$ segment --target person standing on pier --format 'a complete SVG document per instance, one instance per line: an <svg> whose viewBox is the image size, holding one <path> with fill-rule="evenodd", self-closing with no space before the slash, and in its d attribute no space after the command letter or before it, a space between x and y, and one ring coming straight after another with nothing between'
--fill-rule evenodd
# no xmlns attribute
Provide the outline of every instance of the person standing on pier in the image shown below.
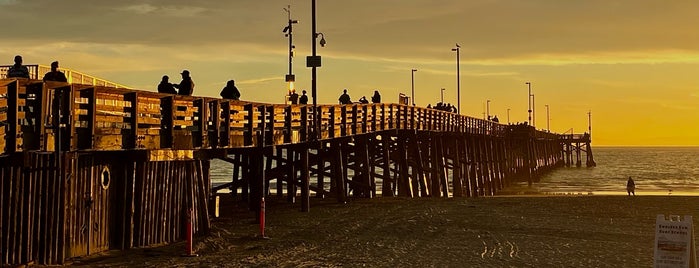
<svg viewBox="0 0 699 268"><path fill-rule="evenodd" d="M299 103L302 104L307 104L308 102L308 96L305 94L307 94L306 90L302 90L302 96L300 96L300 98Z"/></svg>
<svg viewBox="0 0 699 268"><path fill-rule="evenodd" d="M173 86L179 89L179 90L178 94L181 95L190 96L193 94L194 84L190 76L190 74L188 70L183 70L181 74L182 76L182 81L178 84L173 84Z"/></svg>
<svg viewBox="0 0 699 268"><path fill-rule="evenodd" d="M374 94L371 99L372 99L372 103L381 103L381 96L378 91L379 90L375 90Z"/></svg>
<svg viewBox="0 0 699 268"><path fill-rule="evenodd" d="M172 83L169 82L169 76L165 75L164 75L159 85L158 86L158 92L161 93L173 94L177 94L177 92L175 88Z"/></svg>
<svg viewBox="0 0 699 268"><path fill-rule="evenodd" d="M229 80L226 85L222 90L220 94L222 98L227 99L235 100L239 100L241 95L241 94L235 85L235 81L233 80Z"/></svg>
<svg viewBox="0 0 699 268"><path fill-rule="evenodd" d="M340 104L352 104L350 96L347 93L347 89L345 89L344 88L343 93L338 99Z"/></svg>
<svg viewBox="0 0 699 268"><path fill-rule="evenodd" d="M27 67L22 65L23 60L21 55L16 55L14 59L15 64L8 69L7 74L7 78L30 78L29 75L29 71Z"/></svg>
<svg viewBox="0 0 699 268"><path fill-rule="evenodd" d="M67 82L67 79L63 72L61 72L57 70L59 65L58 61L55 61L51 63L51 71L45 74L43 78L43 81L52 81L63 82Z"/></svg>
<svg viewBox="0 0 699 268"><path fill-rule="evenodd" d="M629 177L627 181L627 187L626 185L628 195L631 196L633 194L635 197L635 183L631 176Z"/></svg>
<svg viewBox="0 0 699 268"><path fill-rule="evenodd" d="M299 96L296 92L295 89L292 89L289 96L289 101L290 99L291 104L298 104Z"/></svg>

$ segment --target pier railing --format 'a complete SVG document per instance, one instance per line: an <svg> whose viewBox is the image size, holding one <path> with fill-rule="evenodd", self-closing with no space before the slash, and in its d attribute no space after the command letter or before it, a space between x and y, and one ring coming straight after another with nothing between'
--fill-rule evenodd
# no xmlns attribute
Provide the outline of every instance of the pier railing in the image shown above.
<svg viewBox="0 0 699 268"><path fill-rule="evenodd" d="M183 96L100 86L48 82L24 79L0 80L0 149L2 154L24 151L54 151L56 147L56 126L60 125L65 133L61 146L63 151L94 150L187 150L248 147L257 146L259 137L265 133L266 146L306 142L315 138L312 105L286 105L227 100L216 98ZM438 131L488 135L503 138L511 128L499 123L443 111L399 104L353 104L349 105L317 105L320 116L319 139L328 139L391 130ZM532 131L535 136L545 136L558 135L535 130L525 126L526 131ZM56 117L59 112L62 116L60 123ZM60 102L54 97L62 95Z"/></svg>

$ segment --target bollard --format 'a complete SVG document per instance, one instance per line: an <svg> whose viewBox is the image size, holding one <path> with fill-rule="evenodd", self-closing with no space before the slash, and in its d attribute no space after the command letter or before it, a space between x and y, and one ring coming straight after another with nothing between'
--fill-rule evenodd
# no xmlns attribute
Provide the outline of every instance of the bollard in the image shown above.
<svg viewBox="0 0 699 268"><path fill-rule="evenodd" d="M181 256L192 257L197 257L198 255L193 252L193 220L192 214L193 214L191 207L187 212L187 218L185 226L186 230L186 253Z"/></svg>
<svg viewBox="0 0 699 268"><path fill-rule="evenodd" d="M264 197L262 197L260 205L260 234L262 238L266 238L265 233L265 201Z"/></svg>

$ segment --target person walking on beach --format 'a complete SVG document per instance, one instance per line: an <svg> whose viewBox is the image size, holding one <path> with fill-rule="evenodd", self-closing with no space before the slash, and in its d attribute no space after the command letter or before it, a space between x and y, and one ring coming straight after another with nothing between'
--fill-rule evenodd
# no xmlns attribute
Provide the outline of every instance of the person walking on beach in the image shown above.
<svg viewBox="0 0 699 268"><path fill-rule="evenodd" d="M191 96L193 93L194 83L191 78L190 76L190 72L187 70L183 70L181 74L182 76L182 81L178 84L173 84L173 86L179 89L178 94L181 95Z"/></svg>
<svg viewBox="0 0 699 268"><path fill-rule="evenodd" d="M30 78L29 75L29 71L27 67L22 65L23 60L21 55L16 55L14 59L15 64L8 69L7 74L7 78Z"/></svg>
<svg viewBox="0 0 699 268"><path fill-rule="evenodd" d="M177 90L176 92L174 85L169 82L169 76L165 75L162 78L162 79L158 86L158 92L161 93L173 94L177 94Z"/></svg>
<svg viewBox="0 0 699 268"><path fill-rule="evenodd" d="M307 94L306 90L302 90L302 95L300 96L299 103L302 104L307 104L308 102L308 96L305 94Z"/></svg>
<svg viewBox="0 0 699 268"><path fill-rule="evenodd" d="M347 89L345 89L344 88L343 93L338 99L340 104L352 104L350 96L347 93Z"/></svg>
<svg viewBox="0 0 699 268"><path fill-rule="evenodd" d="M628 195L631 196L633 194L635 197L635 183L631 176L629 177L627 181L627 187L626 185Z"/></svg>
<svg viewBox="0 0 699 268"><path fill-rule="evenodd" d="M51 63L51 71L45 74L44 78L43 76L43 81L52 81L63 82L67 82L67 79L63 72L58 71L58 65L59 65L58 61L55 61Z"/></svg>
<svg viewBox="0 0 699 268"><path fill-rule="evenodd" d="M229 80L226 85L222 90L220 94L223 99L227 99L238 100L240 99L241 94L235 85L235 81L233 80Z"/></svg>

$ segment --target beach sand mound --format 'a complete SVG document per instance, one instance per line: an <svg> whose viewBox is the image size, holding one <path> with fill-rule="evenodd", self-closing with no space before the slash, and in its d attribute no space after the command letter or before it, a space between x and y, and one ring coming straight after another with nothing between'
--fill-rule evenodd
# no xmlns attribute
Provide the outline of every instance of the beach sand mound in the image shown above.
<svg viewBox="0 0 699 268"><path fill-rule="evenodd" d="M477 198L422 199L385 198L354 200L345 204L338 204L330 200L312 200L311 212L305 213L299 212L299 205L270 200L267 209L267 240L259 237L259 226L254 223L253 214L237 206L226 206L221 217L214 220L211 235L195 238L195 248L200 257L181 257L185 247L183 242L159 247L108 252L75 261L74 265L105 267L120 266L161 267L388 267L652 267L656 214L694 215L698 219L697 207L699 197L677 196L600 196L596 195L544 196L517 196Z"/></svg>

